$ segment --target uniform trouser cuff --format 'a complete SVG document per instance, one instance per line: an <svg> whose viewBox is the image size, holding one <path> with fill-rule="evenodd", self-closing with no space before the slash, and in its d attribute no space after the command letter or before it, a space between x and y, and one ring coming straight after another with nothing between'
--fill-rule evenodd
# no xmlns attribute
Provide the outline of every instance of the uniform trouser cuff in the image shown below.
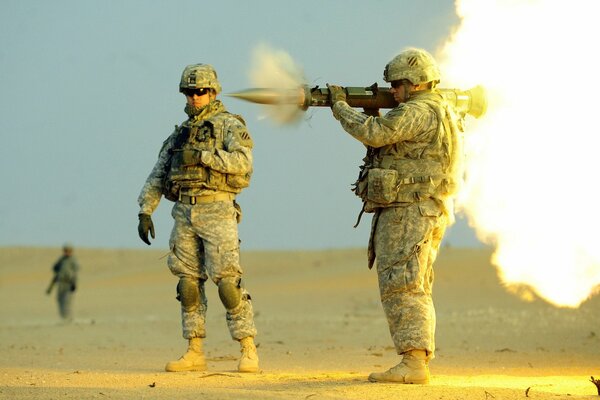
<svg viewBox="0 0 600 400"><path fill-rule="evenodd" d="M205 323L204 316L199 315L197 311L191 312L187 312L182 309L182 326L183 336L185 339L189 339L197 337L202 338L206 337Z"/></svg>

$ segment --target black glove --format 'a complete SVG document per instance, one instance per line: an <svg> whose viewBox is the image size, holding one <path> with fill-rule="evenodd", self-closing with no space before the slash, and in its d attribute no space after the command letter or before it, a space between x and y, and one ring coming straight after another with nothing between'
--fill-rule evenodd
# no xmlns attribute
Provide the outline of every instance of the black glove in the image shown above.
<svg viewBox="0 0 600 400"><path fill-rule="evenodd" d="M150 215L146 214L139 214L138 217L139 217L138 232L140 237L142 241L149 245L151 244L148 238L148 232L150 232L152 238L154 239L155 235L153 223Z"/></svg>
<svg viewBox="0 0 600 400"><path fill-rule="evenodd" d="M71 292L75 292L76 290L76 284L74 283L72 283L70 288Z"/></svg>
<svg viewBox="0 0 600 400"><path fill-rule="evenodd" d="M181 158L182 165L187 166L197 165L201 164L201 159L202 151L187 149L182 151L180 156Z"/></svg>
<svg viewBox="0 0 600 400"><path fill-rule="evenodd" d="M329 98L331 106L332 109L334 105L337 101L346 101L347 96L345 91L343 87L340 86L327 84L327 86L329 90Z"/></svg>

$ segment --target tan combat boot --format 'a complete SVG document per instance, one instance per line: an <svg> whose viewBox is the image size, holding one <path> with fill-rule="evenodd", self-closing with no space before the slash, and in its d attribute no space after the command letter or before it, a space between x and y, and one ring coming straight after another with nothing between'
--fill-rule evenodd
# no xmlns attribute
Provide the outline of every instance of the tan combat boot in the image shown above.
<svg viewBox="0 0 600 400"><path fill-rule="evenodd" d="M203 371L207 369L206 362L202 347L202 338L191 338L189 341L188 350L179 360L171 361L166 364L165 369L168 372L195 371Z"/></svg>
<svg viewBox="0 0 600 400"><path fill-rule="evenodd" d="M428 384L430 377L428 366L427 354L425 350L411 350L411 351L404 353L402 361L397 365L382 373L371 373L368 379L372 382L388 382L410 384Z"/></svg>
<svg viewBox="0 0 600 400"><path fill-rule="evenodd" d="M258 372L259 368L258 364L259 360L256 347L252 337L246 337L240 341L242 355L239 361L238 368L238 372Z"/></svg>

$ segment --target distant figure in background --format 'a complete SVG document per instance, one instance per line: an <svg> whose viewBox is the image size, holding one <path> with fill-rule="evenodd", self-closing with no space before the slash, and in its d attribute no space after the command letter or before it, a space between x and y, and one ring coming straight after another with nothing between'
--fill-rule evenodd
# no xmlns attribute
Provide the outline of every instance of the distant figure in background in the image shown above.
<svg viewBox="0 0 600 400"><path fill-rule="evenodd" d="M54 286L57 286L57 301L61 318L66 321L72 320L72 299L77 287L77 277L79 266L73 254L73 247L69 244L63 245L63 254L53 266L53 271L54 275L46 291L49 296Z"/></svg>

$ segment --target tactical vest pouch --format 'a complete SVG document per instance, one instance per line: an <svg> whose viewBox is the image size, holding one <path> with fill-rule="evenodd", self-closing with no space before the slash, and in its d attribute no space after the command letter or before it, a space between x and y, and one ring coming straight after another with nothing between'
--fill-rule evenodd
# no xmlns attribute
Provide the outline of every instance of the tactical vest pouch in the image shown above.
<svg viewBox="0 0 600 400"><path fill-rule="evenodd" d="M381 204L388 204L393 203L396 199L398 191L397 189L398 171L390 169L373 168L368 171L367 199L370 201Z"/></svg>
<svg viewBox="0 0 600 400"><path fill-rule="evenodd" d="M175 202L178 200L180 188L181 188L178 182L170 181L166 181L163 186L163 195L167 200Z"/></svg>
<svg viewBox="0 0 600 400"><path fill-rule="evenodd" d="M238 224L241 222L242 218L242 210L239 204L234 200L233 201L233 205L235 209L236 213L236 220Z"/></svg>
<svg viewBox="0 0 600 400"><path fill-rule="evenodd" d="M367 201L367 195L368 179L367 177L369 169L364 168L359 175L359 177L356 182L352 186L352 190L355 194L357 196L363 200L363 202Z"/></svg>
<svg viewBox="0 0 600 400"><path fill-rule="evenodd" d="M418 206L420 214L424 217L440 217L443 212L443 208L437 202L433 201L427 201L423 202Z"/></svg>

